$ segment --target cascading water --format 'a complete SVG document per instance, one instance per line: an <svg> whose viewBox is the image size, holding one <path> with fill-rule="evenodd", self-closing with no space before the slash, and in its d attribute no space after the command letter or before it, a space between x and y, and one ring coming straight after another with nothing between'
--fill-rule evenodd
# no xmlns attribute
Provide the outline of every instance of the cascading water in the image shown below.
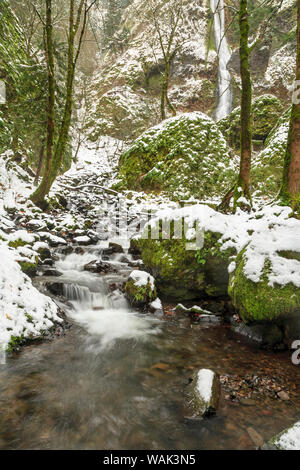
<svg viewBox="0 0 300 470"><path fill-rule="evenodd" d="M124 296L118 291L110 294L105 281L95 274L83 271L83 266L95 259L95 254L91 253L79 254L73 253L73 254L63 257L57 262L57 267L64 274L59 280L64 283L63 290L64 296L68 299L73 308L69 310L69 314L77 323L82 325L89 334L92 335L92 346L94 351L102 350L111 346L118 340L122 339L147 340L151 335L155 335L160 331L159 326L159 321L152 316L142 315L136 312L131 311ZM99 252L99 248L95 247L95 251Z"/></svg>
<svg viewBox="0 0 300 470"><path fill-rule="evenodd" d="M210 0L210 5L214 15L214 28L215 44L219 59L218 80L218 93L219 99L215 114L216 122L227 116L231 112L232 102L231 77L227 67L231 56L230 50L225 35L225 21L224 4L223 0Z"/></svg>

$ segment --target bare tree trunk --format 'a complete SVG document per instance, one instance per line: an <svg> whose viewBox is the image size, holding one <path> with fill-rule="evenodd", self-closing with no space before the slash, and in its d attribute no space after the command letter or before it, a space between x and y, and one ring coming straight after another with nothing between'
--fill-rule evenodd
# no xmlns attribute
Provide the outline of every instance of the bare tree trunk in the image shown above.
<svg viewBox="0 0 300 470"><path fill-rule="evenodd" d="M290 126L289 130L287 147L285 157L282 184L279 197L283 203L291 206L295 211L299 212L300 204L300 102L297 103L293 103L290 121ZM297 46L296 69L296 80L300 81L300 0L298 0L297 25Z"/></svg>

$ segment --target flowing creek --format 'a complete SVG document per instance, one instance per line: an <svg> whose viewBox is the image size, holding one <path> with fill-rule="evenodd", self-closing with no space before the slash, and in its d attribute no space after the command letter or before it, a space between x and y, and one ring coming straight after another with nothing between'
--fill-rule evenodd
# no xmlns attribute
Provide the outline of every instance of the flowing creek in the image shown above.
<svg viewBox="0 0 300 470"><path fill-rule="evenodd" d="M255 449L247 429L254 428L266 440L290 425L299 417L300 401L296 380L298 376L287 352L274 353L260 350L233 332L228 325L209 326L192 324L188 317L171 315L158 319L152 314L143 314L131 310L120 291L111 291L110 284L124 281L132 268L120 261L120 255L113 255L110 260L119 272L102 276L83 271L83 266L101 255L101 249L97 246L85 249L85 254L60 255L55 267L64 274L59 278L51 278L51 282L64 282L64 294L69 300L67 312L73 324L64 337L57 338L51 342L43 342L29 346L8 358L7 364L0 367L0 449L248 449ZM289 388L290 400L286 402L278 399L266 398L246 406L227 400L223 390L218 416L198 421L186 420L184 412L184 390L194 369L211 368L222 374L269 374L283 378Z"/></svg>

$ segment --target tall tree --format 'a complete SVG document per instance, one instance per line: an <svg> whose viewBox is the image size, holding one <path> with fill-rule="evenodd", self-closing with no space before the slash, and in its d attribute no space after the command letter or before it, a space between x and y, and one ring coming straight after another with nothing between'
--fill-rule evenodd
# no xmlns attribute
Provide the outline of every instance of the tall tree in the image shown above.
<svg viewBox="0 0 300 470"><path fill-rule="evenodd" d="M279 196L282 202L292 207L295 212L299 212L300 208L300 99L293 99L288 138L287 147L285 155L282 184ZM300 0L297 0L297 42L296 65L296 80L295 85L299 87L300 81Z"/></svg>
<svg viewBox="0 0 300 470"><path fill-rule="evenodd" d="M240 145L240 167L237 181L233 188L225 195L220 207L222 209L227 209L232 198L234 199L233 210L235 211L238 204L241 207L247 210L251 207L250 181L250 177L252 150L252 126L251 115L252 93L252 85L249 60L251 51L254 47L249 45L249 27L248 0L240 0L239 13L240 49L240 64L241 86L241 111L240 124L241 128ZM241 197L243 202L238 202Z"/></svg>
<svg viewBox="0 0 300 470"><path fill-rule="evenodd" d="M241 98L241 149L240 168L238 180L238 185L242 190L245 197L251 202L250 187L250 178L252 146L251 106L252 98L252 86L250 73L249 58L250 54L249 41L248 3L248 0L240 0L239 18L240 36L240 70L242 87Z"/></svg>
<svg viewBox="0 0 300 470"><path fill-rule="evenodd" d="M57 127L55 120L55 87L56 81L55 74L54 51L53 29L52 6L52 0L45 0L46 8L46 20L44 23L46 37L45 46L45 51L48 73L48 91L47 114L47 131L46 158L43 175L40 185L32 195L31 198L36 205L43 206L45 197L49 192L59 172L68 141L72 115L75 72L85 33L87 24L88 13L96 1L80 0L78 3L73 0L69 0L69 20L68 33L67 56L67 69L65 83L65 89L66 93L62 120ZM53 140L58 126L56 142Z"/></svg>

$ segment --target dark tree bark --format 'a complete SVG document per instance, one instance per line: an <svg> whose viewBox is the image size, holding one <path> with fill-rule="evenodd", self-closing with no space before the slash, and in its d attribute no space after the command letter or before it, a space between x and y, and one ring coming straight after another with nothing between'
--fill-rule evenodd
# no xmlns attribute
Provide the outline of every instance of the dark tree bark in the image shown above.
<svg viewBox="0 0 300 470"><path fill-rule="evenodd" d="M48 93L47 106L46 112L47 118L46 133L47 131L46 146L46 156L42 181L37 189L33 194L31 198L34 203L38 205L42 205L45 196L49 191L47 181L50 171L52 161L54 146L55 122L55 71L54 52L53 31L52 8L52 0L46 0L46 20L44 28L45 28L45 52L47 67Z"/></svg>
<svg viewBox="0 0 300 470"><path fill-rule="evenodd" d="M66 94L63 118L58 130L58 135L57 142L54 149L54 133L55 127L54 116L55 94L55 87L53 41L53 28L51 10L51 6L52 0L46 0L47 9L46 30L46 55L48 63L48 77L49 97L48 101L47 150L47 157L42 180L39 186L30 198L36 205L43 206L45 197L49 193L50 189L58 174L62 164L62 160L67 146L73 109L73 92L76 66L80 52L87 23L88 13L91 8L97 0L95 0L88 5L88 0L80 0L77 10L75 8L75 0L69 0L69 19L67 64L66 83ZM77 50L75 46L76 36L80 29Z"/></svg>
<svg viewBox="0 0 300 470"><path fill-rule="evenodd" d="M295 212L299 212L300 206L300 101L299 99L293 102L289 130L287 147L285 157L282 184L279 197L283 203L291 206ZM297 45L296 68L296 83L298 86L300 79L300 0L297 0Z"/></svg>

